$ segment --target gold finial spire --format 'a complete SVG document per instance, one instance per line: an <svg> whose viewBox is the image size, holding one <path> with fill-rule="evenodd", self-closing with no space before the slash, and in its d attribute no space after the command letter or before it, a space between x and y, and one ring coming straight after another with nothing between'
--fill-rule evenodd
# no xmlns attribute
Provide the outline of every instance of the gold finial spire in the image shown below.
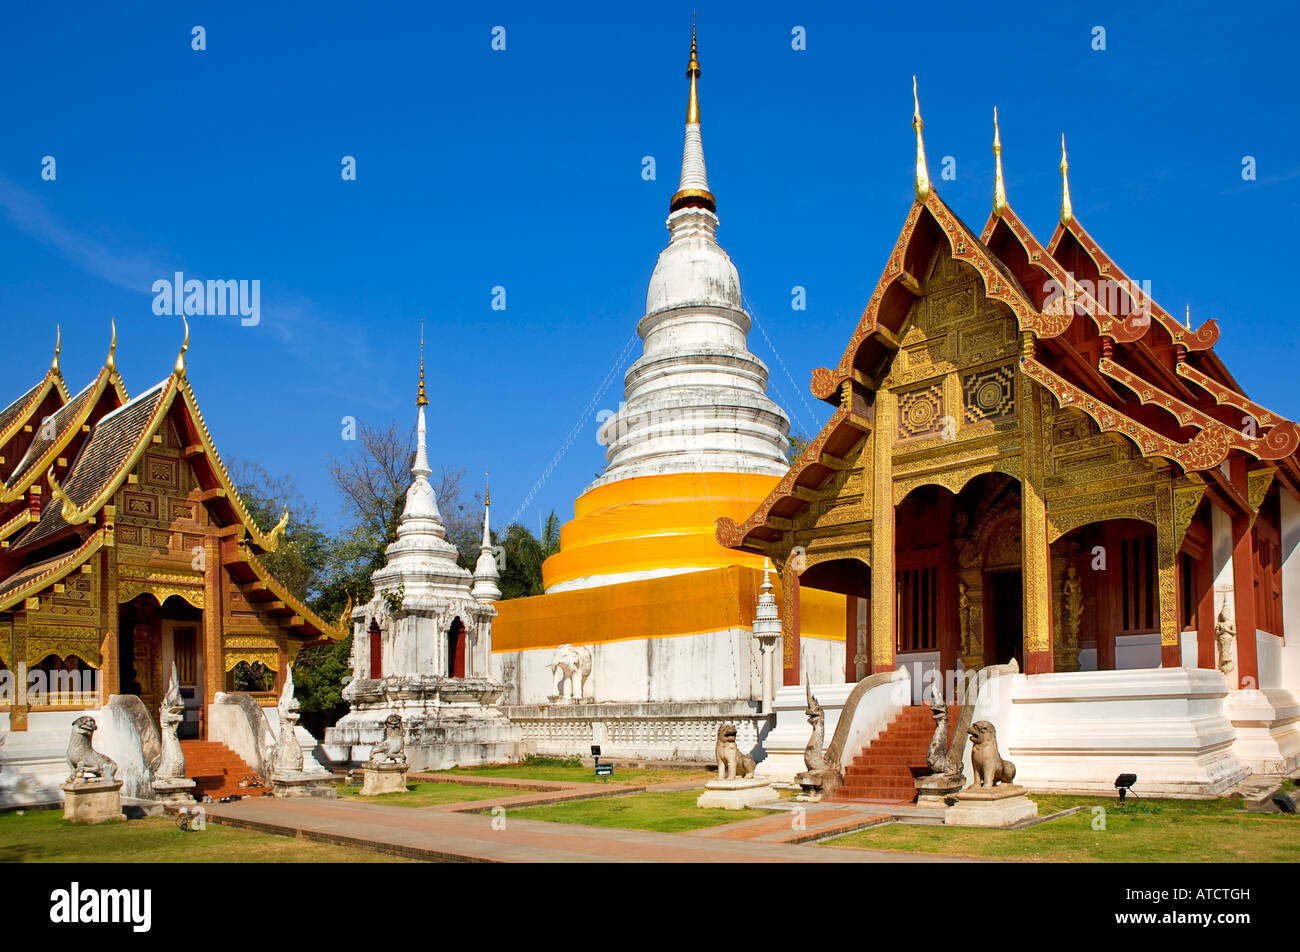
<svg viewBox="0 0 1300 952"><path fill-rule="evenodd" d="M106 367L110 373L115 371L115 352L117 340L115 322L115 318L110 317L111 331L111 336L110 349L107 356L106 363Z"/></svg>
<svg viewBox="0 0 1300 952"><path fill-rule="evenodd" d="M995 156L995 175L993 209L995 215L1001 215L1005 208L1007 203L1001 159L1002 150L998 120L997 106L994 106L994 120L995 134L993 146L993 152Z"/></svg>
<svg viewBox="0 0 1300 952"><path fill-rule="evenodd" d="M700 123L700 114L696 81L700 74L700 69L697 50L695 16L693 11L691 52L686 76L690 79L690 91L688 107L687 123Z"/></svg>
<svg viewBox="0 0 1300 952"><path fill-rule="evenodd" d="M930 192L931 188L926 162L922 134L923 123L920 115L916 76L914 74L913 81L914 103L914 113L913 126L916 136L916 145L917 151L915 177L915 193L918 202L924 202Z"/></svg>
<svg viewBox="0 0 1300 952"><path fill-rule="evenodd" d="M485 507L490 506L490 472L485 471Z"/></svg>
<svg viewBox="0 0 1300 952"><path fill-rule="evenodd" d="M184 326L184 337L182 345L175 364L174 372L179 376L183 376L186 370L185 357L189 344L189 331L188 322L182 313L182 318Z"/></svg>
<svg viewBox="0 0 1300 952"><path fill-rule="evenodd" d="M1061 135L1061 158L1060 169L1062 176L1062 194L1060 214L1061 225L1066 225L1072 220L1072 207L1070 197L1068 181L1068 165L1064 134Z"/></svg>
<svg viewBox="0 0 1300 952"><path fill-rule="evenodd" d="M1185 320L1186 328L1190 330L1191 329L1190 312L1190 303L1186 307L1186 313Z"/></svg>
<svg viewBox="0 0 1300 952"><path fill-rule="evenodd" d="M61 326L56 323L56 344L51 369L57 373L60 369L61 335Z"/></svg>
<svg viewBox="0 0 1300 952"><path fill-rule="evenodd" d="M423 318L421 321L420 344L420 361L419 382L417 396L417 406L423 407L428 404L425 387L424 366L424 353Z"/></svg>

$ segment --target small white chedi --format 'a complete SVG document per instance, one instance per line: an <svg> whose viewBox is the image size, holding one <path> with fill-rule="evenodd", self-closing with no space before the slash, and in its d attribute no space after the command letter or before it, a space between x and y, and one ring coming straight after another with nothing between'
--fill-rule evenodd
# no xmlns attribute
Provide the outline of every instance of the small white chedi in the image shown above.
<svg viewBox="0 0 1300 952"><path fill-rule="evenodd" d="M447 535L431 484L427 447L424 366L421 354L417 408L417 449L396 540L386 548L386 565L373 574L374 597L353 610L352 678L342 691L352 710L326 732L323 748L333 761L368 762L372 746L385 742L388 718L397 714L403 723L405 754L412 771L518 760L522 752L521 730L497 707L504 689L491 675L491 626L500 592L489 527L490 496L486 497L482 543L473 575L457 563L458 551Z"/></svg>

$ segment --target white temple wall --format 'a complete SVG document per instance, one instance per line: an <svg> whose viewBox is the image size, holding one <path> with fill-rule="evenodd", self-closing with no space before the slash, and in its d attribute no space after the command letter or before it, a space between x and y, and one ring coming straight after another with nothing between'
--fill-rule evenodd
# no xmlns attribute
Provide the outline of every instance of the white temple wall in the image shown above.
<svg viewBox="0 0 1300 952"><path fill-rule="evenodd" d="M800 679L815 684L845 684L846 647L843 641L821 638L801 637L800 642ZM777 671L781 670L778 663Z"/></svg>
<svg viewBox="0 0 1300 952"><path fill-rule="evenodd" d="M760 652L749 628L734 628L712 632L664 638L641 639L592 645L592 673L586 686L589 702L663 702L759 699L761 695ZM515 652L500 652L493 655L493 677L506 686L505 704L545 704L558 693L559 677L549 667L557 651L551 647ZM817 664L827 663L831 655L814 649L811 656Z"/></svg>

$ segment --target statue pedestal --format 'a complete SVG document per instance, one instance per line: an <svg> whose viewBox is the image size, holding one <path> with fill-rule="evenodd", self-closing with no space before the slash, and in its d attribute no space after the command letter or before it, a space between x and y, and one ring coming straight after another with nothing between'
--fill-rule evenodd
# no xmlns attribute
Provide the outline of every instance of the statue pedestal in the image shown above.
<svg viewBox="0 0 1300 952"><path fill-rule="evenodd" d="M389 763L391 764L369 765L364 769L364 784L360 792L362 796L374 796L392 793L406 792L407 774L408 768L406 763Z"/></svg>
<svg viewBox="0 0 1300 952"><path fill-rule="evenodd" d="M944 825L955 825L985 827L1006 827L1038 815L1037 804L1027 798L1023 787L1012 784L1001 784L991 788L970 787L956 794L956 803L945 810Z"/></svg>
<svg viewBox="0 0 1300 952"><path fill-rule="evenodd" d="M768 781L752 778L737 778L729 780L717 780L706 783L705 792L697 798L697 807L737 810L753 805L777 800L781 797Z"/></svg>
<svg viewBox="0 0 1300 952"><path fill-rule="evenodd" d="M190 805L196 802L193 792L197 781L185 778L178 778L174 779L156 779L152 784L155 799L165 804Z"/></svg>
<svg viewBox="0 0 1300 952"><path fill-rule="evenodd" d="M329 773L314 773L275 771L272 775L272 795L279 798L293 798L308 797L331 798L337 797L337 790Z"/></svg>
<svg viewBox="0 0 1300 952"><path fill-rule="evenodd" d="M64 819L74 823L89 824L118 821L127 819L122 812L120 791L123 785L121 780L101 780L63 783L61 787L65 794L65 808Z"/></svg>
<svg viewBox="0 0 1300 952"><path fill-rule="evenodd" d="M938 808L946 808L949 800L961 791L964 780L963 774L934 774L919 778L915 782L918 794L917 805L921 807Z"/></svg>

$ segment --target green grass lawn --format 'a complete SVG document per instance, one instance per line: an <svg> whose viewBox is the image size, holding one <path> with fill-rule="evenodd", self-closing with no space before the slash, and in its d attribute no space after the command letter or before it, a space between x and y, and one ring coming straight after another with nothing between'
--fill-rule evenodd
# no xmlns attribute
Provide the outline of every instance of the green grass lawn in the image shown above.
<svg viewBox="0 0 1300 952"><path fill-rule="evenodd" d="M1131 800L1122 808L1114 798L1033 795L1042 817L1075 806L1084 806L1084 811L1021 830L997 830L893 824L853 833L821 844L829 846L1059 862L1300 862L1300 816L1246 813L1242 801L1224 798L1205 801L1144 798ZM1105 807L1105 830L1094 830L1093 806Z"/></svg>
<svg viewBox="0 0 1300 952"><path fill-rule="evenodd" d="M360 796L360 786L354 788L339 784L339 795L345 799L389 805L413 807L425 807L450 803L496 798L513 795L518 791L493 787L442 782L412 782L407 784L407 791L403 793L393 793L376 796Z"/></svg>
<svg viewBox="0 0 1300 952"><path fill-rule="evenodd" d="M740 810L701 809L695 805L701 790L649 791L641 793L513 809L508 814L511 818L663 832L682 832L771 815L770 811L748 808Z"/></svg>
<svg viewBox="0 0 1300 952"><path fill-rule="evenodd" d="M585 766L571 759L531 757L519 764L472 767L456 767L439 773L477 777L572 782L602 782L606 778L596 778L593 766ZM646 767L616 767L608 782L643 784L647 785L668 782L704 782L716 776L713 771L702 769L685 769Z"/></svg>
<svg viewBox="0 0 1300 952"><path fill-rule="evenodd" d="M205 831L181 832L174 818L154 817L97 825L76 825L63 820L62 810L49 809L0 814L0 862L122 863L139 862L234 863L370 863L403 861L396 857L289 837L253 832L209 822Z"/></svg>

